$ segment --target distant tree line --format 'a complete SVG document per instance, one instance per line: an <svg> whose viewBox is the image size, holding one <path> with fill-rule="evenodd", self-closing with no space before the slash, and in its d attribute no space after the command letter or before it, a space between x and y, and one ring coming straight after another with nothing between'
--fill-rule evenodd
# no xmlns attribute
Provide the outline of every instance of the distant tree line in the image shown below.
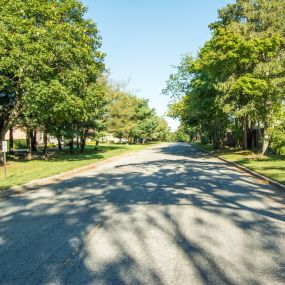
<svg viewBox="0 0 285 285"><path fill-rule="evenodd" d="M218 12L219 20L209 25L212 32L212 37L200 50L197 56L185 55L175 73L170 76L164 94L170 94L174 99L168 113L175 118L179 118L181 123L180 130L187 134L191 140L199 138L206 143L211 142L217 148L223 148L228 142L228 134L234 139L236 147L250 148L257 147L254 143L254 136L259 137L261 144L260 150L263 154L267 153L269 146L277 150L285 146L285 46L285 9L284 0L274 0L270 1L262 0L238 0L233 4L229 4Z"/></svg>
<svg viewBox="0 0 285 285"><path fill-rule="evenodd" d="M169 139L169 128L166 120L156 114L155 110L149 106L147 99L139 98L127 92L121 90L113 86L109 88L108 96L107 114L108 112L107 128L108 132L113 133L118 138L127 138L129 142L137 143L138 142L143 143L153 141L164 141Z"/></svg>
<svg viewBox="0 0 285 285"><path fill-rule="evenodd" d="M77 0L0 0L0 130L1 142L12 126L23 126L27 131L29 153L35 148L34 135L35 128L40 127L44 135L43 153L46 154L48 145L48 135L52 135L58 138L58 145L61 149L63 137L67 141L72 153L75 138L79 138L80 148L84 151L87 137L92 133L96 136L100 131L108 129L120 136L126 136L134 141L162 139L165 134L158 134L161 128L163 133L167 128L165 121L157 117L153 110L149 108L147 101L118 91L114 91L106 79L104 60L105 54L100 51L101 45L101 38L95 23L85 18L86 8ZM127 105L121 102L124 100L128 101Z"/></svg>

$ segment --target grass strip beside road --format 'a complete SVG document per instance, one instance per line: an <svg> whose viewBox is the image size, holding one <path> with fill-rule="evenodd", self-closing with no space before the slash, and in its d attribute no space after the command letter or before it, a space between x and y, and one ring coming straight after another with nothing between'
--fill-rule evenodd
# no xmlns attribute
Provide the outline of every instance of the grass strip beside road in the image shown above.
<svg viewBox="0 0 285 285"><path fill-rule="evenodd" d="M7 176L5 179L3 167L1 167L0 180L0 190L6 189L12 186L21 185L29 182L35 180L66 172L80 167L92 164L96 162L123 154L132 151L136 151L143 150L151 145L136 145L114 144L101 144L96 151L93 146L87 146L84 153L79 153L81 152L75 148L75 154L70 154L68 148L61 151L50 151L48 160L43 160L39 155L37 159L30 160L22 159L15 157L8 157L7 166Z"/></svg>
<svg viewBox="0 0 285 285"><path fill-rule="evenodd" d="M200 148L201 148L227 160L245 166L245 167L269 178L281 183L285 184L285 156L281 155L275 155L263 156L252 151L248 150L240 150L236 149L228 148L224 150L214 150L212 145L204 145L200 143L192 143Z"/></svg>

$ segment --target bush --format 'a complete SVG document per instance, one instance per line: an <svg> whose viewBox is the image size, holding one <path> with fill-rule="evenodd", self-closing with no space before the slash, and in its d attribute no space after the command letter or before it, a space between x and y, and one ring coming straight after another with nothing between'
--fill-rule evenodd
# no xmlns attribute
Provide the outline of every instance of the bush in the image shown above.
<svg viewBox="0 0 285 285"><path fill-rule="evenodd" d="M210 142L209 141L208 137L207 137L203 135L201 137L201 144L206 145Z"/></svg>
<svg viewBox="0 0 285 285"><path fill-rule="evenodd" d="M15 139L14 142L14 149L27 149L27 143L25 139ZM9 141L8 144L9 146Z"/></svg>
<svg viewBox="0 0 285 285"><path fill-rule="evenodd" d="M189 135L182 131L178 130L175 133L175 140L179 142L188 142L190 140Z"/></svg>
<svg viewBox="0 0 285 285"><path fill-rule="evenodd" d="M56 148L57 146L57 144L52 143L48 143L48 148Z"/></svg>
<svg viewBox="0 0 285 285"><path fill-rule="evenodd" d="M280 154L285 154L285 129L284 129L281 127L280 127L275 130L274 131L271 141L271 147L276 153L282 155Z"/></svg>

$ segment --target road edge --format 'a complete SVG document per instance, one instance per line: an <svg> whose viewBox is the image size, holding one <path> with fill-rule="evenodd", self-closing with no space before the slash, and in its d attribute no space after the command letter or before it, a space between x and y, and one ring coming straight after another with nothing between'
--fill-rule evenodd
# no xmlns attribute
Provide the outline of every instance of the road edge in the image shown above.
<svg viewBox="0 0 285 285"><path fill-rule="evenodd" d="M57 183L65 179L74 177L80 173L93 169L103 164L111 162L117 159L125 157L147 150L152 149L166 145L167 143L162 143L154 145L138 150L126 151L125 153L121 154L108 158L83 166L64 172L43 178L30 181L30 182L20 185L16 185L0 191L0 199L7 198L12 195L22 194L29 191L36 190L41 187L43 187L52 184Z"/></svg>
<svg viewBox="0 0 285 285"><path fill-rule="evenodd" d="M190 143L190 145L197 149L215 157L219 159L224 162L236 167L237 168L249 174L266 182L271 185L280 190L285 191L285 185L272 179L267 177L252 170L244 166L228 160L202 148L201 148L198 146Z"/></svg>

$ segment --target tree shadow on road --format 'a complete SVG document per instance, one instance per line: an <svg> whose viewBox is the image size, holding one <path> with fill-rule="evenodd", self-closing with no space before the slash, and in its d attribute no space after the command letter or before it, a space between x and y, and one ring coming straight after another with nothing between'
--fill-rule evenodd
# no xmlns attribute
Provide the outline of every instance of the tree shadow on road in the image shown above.
<svg viewBox="0 0 285 285"><path fill-rule="evenodd" d="M234 172L225 164L195 151L186 145L174 145L156 149L157 155L168 154L158 159L130 164L119 164L103 173L74 177L38 190L15 196L1 202L0 255L0 284L7 284L188 284L189 279L196 284L263 284L284 283L285 253L284 231L285 220L284 195L269 186L240 172Z"/></svg>

